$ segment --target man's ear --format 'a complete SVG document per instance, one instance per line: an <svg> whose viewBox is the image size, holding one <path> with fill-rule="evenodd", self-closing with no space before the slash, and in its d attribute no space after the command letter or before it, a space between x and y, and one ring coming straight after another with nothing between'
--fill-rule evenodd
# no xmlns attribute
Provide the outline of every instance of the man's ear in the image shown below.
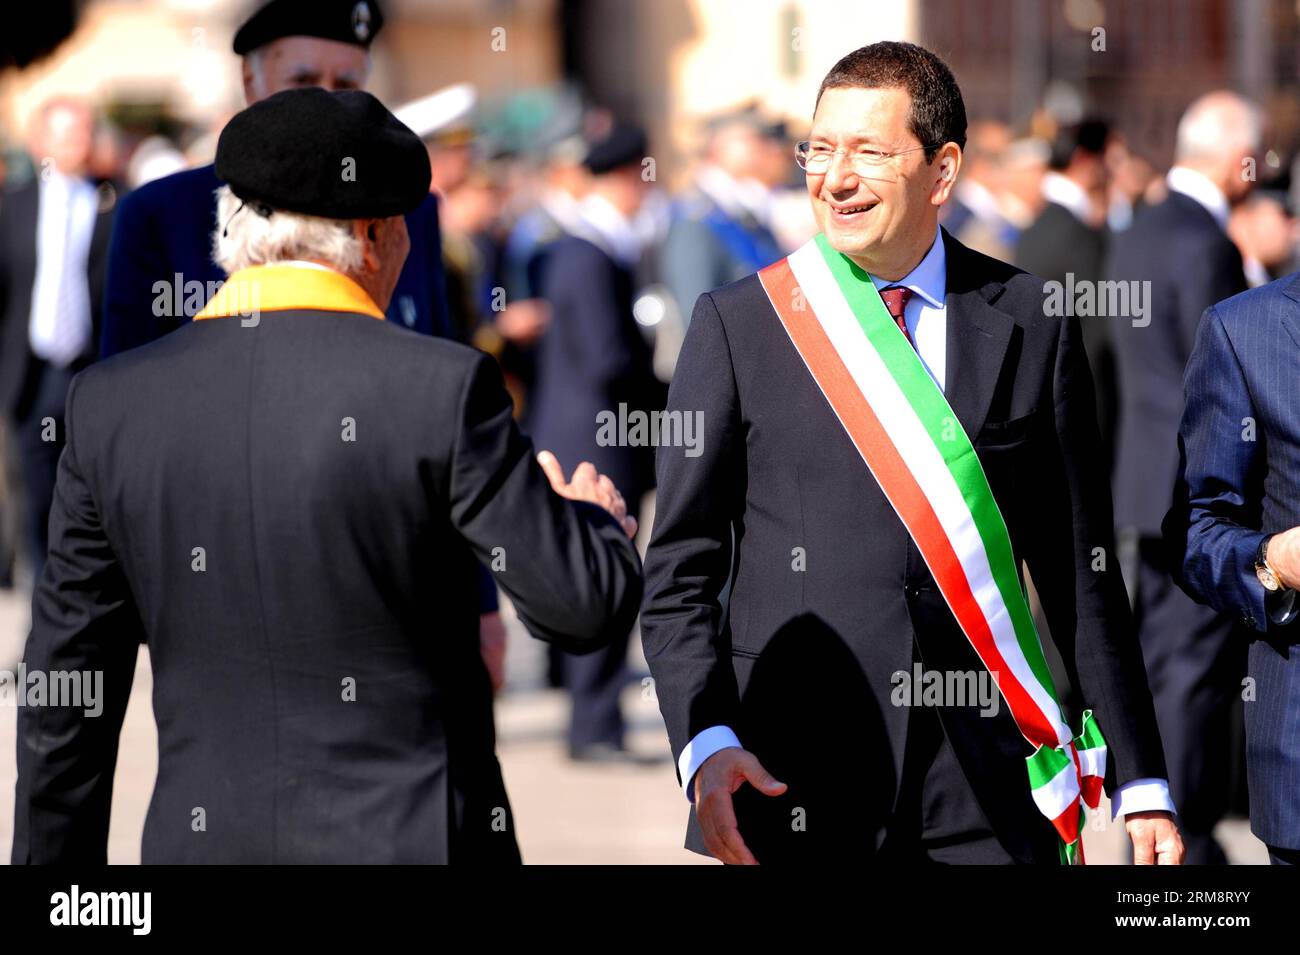
<svg viewBox="0 0 1300 955"><path fill-rule="evenodd" d="M962 158L961 148L955 143L949 142L944 144L936 155L934 162L937 173L937 178L932 189L931 202L936 206L941 205L946 201L956 181L961 166Z"/></svg>
<svg viewBox="0 0 1300 955"><path fill-rule="evenodd" d="M241 61L241 75L243 92L246 104L252 104L258 99L259 93L257 79L252 63L249 56L244 56Z"/></svg>
<svg viewBox="0 0 1300 955"><path fill-rule="evenodd" d="M363 252L363 269L368 272L378 272L380 268L380 258L378 252L378 226L379 220L371 219L358 219L352 221L353 236L360 242Z"/></svg>

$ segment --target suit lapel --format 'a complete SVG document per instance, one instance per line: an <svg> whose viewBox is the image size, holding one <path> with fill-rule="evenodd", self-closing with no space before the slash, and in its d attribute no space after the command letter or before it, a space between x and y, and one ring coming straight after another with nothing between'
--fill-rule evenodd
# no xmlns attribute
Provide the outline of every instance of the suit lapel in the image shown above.
<svg viewBox="0 0 1300 955"><path fill-rule="evenodd" d="M945 396L970 439L974 441L983 425L998 384L1006 353L1015 324L1011 317L991 305L1004 289L1002 283L978 276L972 253L943 230L947 267Z"/></svg>

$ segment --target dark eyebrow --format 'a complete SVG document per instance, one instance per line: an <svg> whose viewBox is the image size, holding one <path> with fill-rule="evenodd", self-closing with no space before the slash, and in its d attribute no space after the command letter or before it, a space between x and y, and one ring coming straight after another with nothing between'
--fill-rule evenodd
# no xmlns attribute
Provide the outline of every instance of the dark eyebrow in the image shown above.
<svg viewBox="0 0 1300 955"><path fill-rule="evenodd" d="M867 145L886 150L892 149L893 147L875 135L862 132L853 132L844 137L846 141L854 145ZM827 141L827 137L813 132L809 137L811 142Z"/></svg>

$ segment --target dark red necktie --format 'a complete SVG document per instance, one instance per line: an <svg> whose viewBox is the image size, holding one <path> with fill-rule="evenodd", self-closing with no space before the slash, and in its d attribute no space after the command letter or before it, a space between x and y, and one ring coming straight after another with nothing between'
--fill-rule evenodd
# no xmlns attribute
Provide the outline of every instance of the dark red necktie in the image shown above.
<svg viewBox="0 0 1300 955"><path fill-rule="evenodd" d="M890 286L882 289L879 293L891 315L909 343L915 347L907 329L904 316L906 305L913 293L911 289L899 286Z"/></svg>

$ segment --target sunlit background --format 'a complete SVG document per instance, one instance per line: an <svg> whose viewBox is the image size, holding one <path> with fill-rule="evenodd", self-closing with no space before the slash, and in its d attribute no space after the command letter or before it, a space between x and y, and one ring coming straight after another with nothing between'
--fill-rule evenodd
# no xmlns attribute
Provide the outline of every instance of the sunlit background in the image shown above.
<svg viewBox="0 0 1300 955"><path fill-rule="evenodd" d="M881 39L909 39L933 49L954 68L971 120L1001 123L984 145L997 154L999 196L1009 214L1033 215L1048 145L1059 128L1102 114L1148 174L1136 184L1136 196L1171 162L1174 128L1183 109L1201 92L1226 86L1260 103L1269 121L1259 180L1290 203L1293 159L1300 136L1299 20L1296 0L872 0L383 0L387 24L374 46L370 89L394 109L457 84L471 84L471 106L446 121L466 131L474 160L502 192L493 214L508 220L516 195L527 195L533 159L591 113L638 122L647 130L657 185L668 195L689 185L710 119L751 107L782 129L788 148L806 133L816 87L833 62L853 48ZM251 5L227 0L43 0L25 13L40 29L3 29L0 80L0 140L5 180L12 185L33 173L23 150L28 122L40 104L57 95L91 101L101 115L96 174L129 188L181 168L211 161L217 131L243 105L238 62L229 44ZM510 637L506 686L499 699L500 752L525 862L703 862L681 848L688 808L667 758L667 740L634 638L624 702L634 749L662 761L607 768L569 763L563 741L568 698L547 684L545 651L515 624L507 608ZM142 653L119 762L110 859L139 861L139 836L156 766L147 652ZM774 229L789 247L812 229L791 152L773 178ZM0 591L0 670L17 666L28 626L27 591L20 558L13 589ZM0 857L7 861L12 821L15 710L0 706ZM650 298L638 307L642 325L660 329L665 340L655 366L666 376L672 366L671 300ZM1223 823L1223 839L1234 861L1257 862L1266 857L1241 818ZM1122 861L1120 830L1113 825L1087 834L1092 861Z"/></svg>

